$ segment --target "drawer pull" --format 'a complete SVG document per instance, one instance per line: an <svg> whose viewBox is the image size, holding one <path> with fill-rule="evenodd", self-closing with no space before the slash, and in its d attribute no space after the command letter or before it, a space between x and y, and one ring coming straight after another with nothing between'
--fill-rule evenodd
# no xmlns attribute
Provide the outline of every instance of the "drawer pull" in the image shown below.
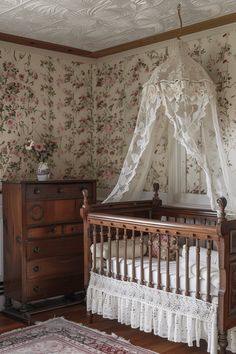
<svg viewBox="0 0 236 354"><path fill-rule="evenodd" d="M34 194L40 194L40 189L38 188L34 188Z"/></svg>
<svg viewBox="0 0 236 354"><path fill-rule="evenodd" d="M34 272L39 272L39 266L34 266L33 269Z"/></svg>
<svg viewBox="0 0 236 354"><path fill-rule="evenodd" d="M62 188L58 188L57 191L59 193L63 193L64 191L64 189Z"/></svg>
<svg viewBox="0 0 236 354"><path fill-rule="evenodd" d="M50 230L51 233L55 233L56 232L56 228L54 227L53 226Z"/></svg>
<svg viewBox="0 0 236 354"><path fill-rule="evenodd" d="M36 286L33 287L33 291L36 293L39 292L40 288L37 284Z"/></svg>
<svg viewBox="0 0 236 354"><path fill-rule="evenodd" d="M40 253L41 249L40 251L40 247L37 246L33 248L33 252L37 254Z"/></svg>
<svg viewBox="0 0 236 354"><path fill-rule="evenodd" d="M21 241L21 236L17 235L16 238L16 240L19 244Z"/></svg>

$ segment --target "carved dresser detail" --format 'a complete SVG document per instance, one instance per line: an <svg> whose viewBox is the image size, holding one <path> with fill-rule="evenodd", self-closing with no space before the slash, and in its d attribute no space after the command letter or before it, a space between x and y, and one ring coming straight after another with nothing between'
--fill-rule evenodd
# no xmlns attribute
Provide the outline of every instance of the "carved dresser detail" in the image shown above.
<svg viewBox="0 0 236 354"><path fill-rule="evenodd" d="M63 295L68 297L77 292L82 292L84 288L83 269L84 258L83 253L83 224L80 215L80 210L83 201L82 190L87 189L92 203L96 202L96 180L72 180L50 181L45 182L31 181L9 182L3 182L4 267L4 284L6 300L6 312L12 308L12 299L20 303L20 312L24 313L35 301Z"/></svg>

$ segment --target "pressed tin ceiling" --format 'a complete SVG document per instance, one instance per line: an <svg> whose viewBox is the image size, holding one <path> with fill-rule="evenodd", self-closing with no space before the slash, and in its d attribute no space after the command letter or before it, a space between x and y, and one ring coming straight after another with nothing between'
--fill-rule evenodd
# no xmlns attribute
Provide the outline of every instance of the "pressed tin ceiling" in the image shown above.
<svg viewBox="0 0 236 354"><path fill-rule="evenodd" d="M0 0L0 32L81 49L88 51L96 51L155 35L175 29L179 27L179 20L177 14L177 5L181 2L181 13L184 27L186 26L236 12L236 0L131 0Z"/></svg>

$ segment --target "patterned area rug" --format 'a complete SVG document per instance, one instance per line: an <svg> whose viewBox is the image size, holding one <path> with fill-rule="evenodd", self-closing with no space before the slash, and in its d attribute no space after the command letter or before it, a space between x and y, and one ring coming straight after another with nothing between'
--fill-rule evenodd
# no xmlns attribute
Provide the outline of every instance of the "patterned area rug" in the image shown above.
<svg viewBox="0 0 236 354"><path fill-rule="evenodd" d="M93 353L97 354L101 353L124 354L154 354L154 352L132 345L127 341L114 335L109 335L89 328L63 318L56 318L22 329L12 331L0 335L0 353L9 354L74 354Z"/></svg>

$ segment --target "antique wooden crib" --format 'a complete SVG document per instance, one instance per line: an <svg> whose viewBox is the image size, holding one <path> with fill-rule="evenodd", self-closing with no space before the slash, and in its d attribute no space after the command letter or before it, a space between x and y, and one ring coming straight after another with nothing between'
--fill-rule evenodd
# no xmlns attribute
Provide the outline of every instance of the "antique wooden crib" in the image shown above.
<svg viewBox="0 0 236 354"><path fill-rule="evenodd" d="M158 196L158 184L155 184L155 197L150 201L123 202L93 205L89 206L87 191L83 190L84 202L81 212L84 222L84 244L85 286L87 290L87 310L91 313L96 313L147 332L150 332L177 342L186 342L190 347L194 342L198 347L201 339L207 340L209 353L214 354L219 350L220 354L226 354L226 348L236 353L236 302L236 220L227 221L225 215L226 200L222 197L218 201L220 213L208 210L163 206Z"/></svg>

